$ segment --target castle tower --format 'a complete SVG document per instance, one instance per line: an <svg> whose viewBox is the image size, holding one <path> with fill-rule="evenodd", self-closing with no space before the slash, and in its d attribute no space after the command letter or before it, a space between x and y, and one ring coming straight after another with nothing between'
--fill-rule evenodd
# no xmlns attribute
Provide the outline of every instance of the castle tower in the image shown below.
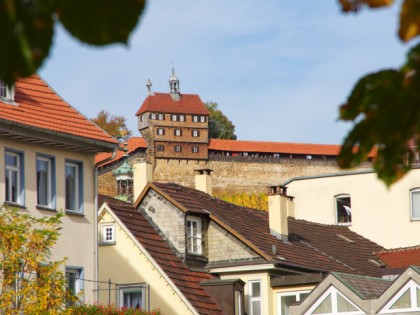
<svg viewBox="0 0 420 315"><path fill-rule="evenodd" d="M170 93L152 93L150 79L147 84L148 95L140 108L135 115L138 116L138 127L140 132L147 144L147 161L153 165L155 164L155 159L177 159L206 160L208 157L208 119L210 114L199 96L195 94L181 94L179 87L179 80L175 73L174 69L172 69L172 74L169 80Z"/></svg>

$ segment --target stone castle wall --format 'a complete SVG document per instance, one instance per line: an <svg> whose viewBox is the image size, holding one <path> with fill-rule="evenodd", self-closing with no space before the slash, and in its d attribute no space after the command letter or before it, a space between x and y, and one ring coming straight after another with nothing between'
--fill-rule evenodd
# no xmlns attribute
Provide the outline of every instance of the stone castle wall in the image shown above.
<svg viewBox="0 0 420 315"><path fill-rule="evenodd" d="M164 182L173 182L190 187L194 187L194 170L201 168L207 168L212 169L213 194L226 193L256 193L267 192L267 186L277 185L282 183L291 178L301 176L309 176L334 173L343 172L338 166L336 160L332 159L328 160L316 159L309 160L304 158L273 158L233 156L222 156L210 155L208 160L164 159L156 159L153 177L153 181ZM115 165L101 171L99 177L99 189L100 193L112 196L116 191L116 182L112 175L112 169L116 167ZM357 169L367 169L371 167L371 163L366 163ZM140 159L132 157L131 161Z"/></svg>

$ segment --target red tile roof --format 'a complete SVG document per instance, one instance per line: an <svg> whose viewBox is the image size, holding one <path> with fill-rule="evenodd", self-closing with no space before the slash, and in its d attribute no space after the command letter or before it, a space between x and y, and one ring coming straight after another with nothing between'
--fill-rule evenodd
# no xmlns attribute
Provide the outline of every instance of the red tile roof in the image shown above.
<svg viewBox="0 0 420 315"><path fill-rule="evenodd" d="M272 142L250 141L233 140L215 139L210 139L209 146L208 145L209 150L237 152L247 152L276 153L299 154L328 155L338 155L341 145L306 144L302 143Z"/></svg>
<svg viewBox="0 0 420 315"><path fill-rule="evenodd" d="M99 196L99 204L106 203L135 237L154 259L183 294L195 308L199 314L218 315L224 314L217 305L212 301L210 297L204 289L199 283L202 281L215 279L215 277L205 272L191 271L173 251L157 232L143 216L143 215L130 204L107 197L103 196Z"/></svg>
<svg viewBox="0 0 420 315"><path fill-rule="evenodd" d="M333 275L354 292L362 299L372 299L380 297L387 288L391 285L393 281L385 279L350 274L338 273L333 273Z"/></svg>
<svg viewBox="0 0 420 315"><path fill-rule="evenodd" d="M198 95L194 94L180 94L180 99L176 101L172 98L170 94L166 93L154 93L153 95L149 95L145 100L139 110L137 111L136 116L140 115L145 112L155 112L166 113L185 114L208 115L210 114L206 108L204 104Z"/></svg>
<svg viewBox="0 0 420 315"><path fill-rule="evenodd" d="M60 133L93 140L110 143L117 143L117 141L94 124L88 119L74 108L63 100L52 88L37 75L30 76L32 77L18 79L15 85L15 104L10 104L0 101L0 119L6 120L29 126Z"/></svg>
<svg viewBox="0 0 420 315"><path fill-rule="evenodd" d="M153 183L154 186L184 207L190 212L197 213L210 213L211 218L221 221L235 231L237 235L247 240L249 245L255 246L262 253L281 264L313 269L326 272L335 271L380 277L381 275L378 265L368 260L378 260L372 252L383 250L381 246L365 238L343 226L319 224L292 218L288 218L289 230L289 242L285 242L273 236L270 232L267 212L249 208L237 206L213 197L200 191L172 183ZM278 254L272 255L272 245L276 246Z"/></svg>
<svg viewBox="0 0 420 315"><path fill-rule="evenodd" d="M414 246L416 247L401 248L381 251L377 253L377 255L381 261L385 264L387 268L394 269L406 268L412 265L420 266L420 246Z"/></svg>
<svg viewBox="0 0 420 315"><path fill-rule="evenodd" d="M147 147L145 140L141 137L133 137L127 140L127 154L129 155L138 149L146 149ZM112 153L100 153L95 156L95 163L97 163L107 159L108 158L112 156ZM103 166L118 160L124 156L126 152L122 150L118 150L114 159L103 164L100 165ZM120 148L123 149L125 145L121 144L120 143Z"/></svg>

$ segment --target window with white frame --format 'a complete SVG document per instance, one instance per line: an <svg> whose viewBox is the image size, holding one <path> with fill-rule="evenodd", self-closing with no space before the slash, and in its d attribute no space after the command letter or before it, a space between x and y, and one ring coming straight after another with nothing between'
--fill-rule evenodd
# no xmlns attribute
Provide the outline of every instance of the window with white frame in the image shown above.
<svg viewBox="0 0 420 315"><path fill-rule="evenodd" d="M75 267L66 267L65 269L66 281L66 286L67 292L71 295L76 296L83 301L83 297L81 295L83 291L84 287L83 276L83 268ZM67 301L65 306L69 307L73 305L73 301Z"/></svg>
<svg viewBox="0 0 420 315"><path fill-rule="evenodd" d="M55 162L54 158L42 156L37 156L36 161L37 179L37 205L42 206L53 209L55 206L54 202L55 200Z"/></svg>
<svg viewBox="0 0 420 315"><path fill-rule="evenodd" d="M350 195L346 194L343 194L335 196L335 200L336 220L337 224L342 225L351 225L352 220L351 203L351 199Z"/></svg>
<svg viewBox="0 0 420 315"><path fill-rule="evenodd" d="M411 280L392 298L383 308L379 313L380 314L394 313L413 312L420 312L420 285Z"/></svg>
<svg viewBox="0 0 420 315"><path fill-rule="evenodd" d="M118 287L119 296L119 300L118 305L120 308L137 309L146 309L145 298L145 285L138 284L140 285L122 286Z"/></svg>
<svg viewBox="0 0 420 315"><path fill-rule="evenodd" d="M164 120L164 114L160 113L158 115L158 120Z"/></svg>
<svg viewBox="0 0 420 315"><path fill-rule="evenodd" d="M304 290L306 291L287 292L283 293L278 293L277 295L278 315L288 315L290 314L289 309L290 305L294 304L299 303L307 296L308 296L310 292L309 290Z"/></svg>
<svg viewBox="0 0 420 315"><path fill-rule="evenodd" d="M199 218L195 218L189 217L187 220L187 249L188 253L201 255L202 253L202 228L201 219Z"/></svg>
<svg viewBox="0 0 420 315"><path fill-rule="evenodd" d="M179 121L184 122L185 120L185 115L181 114L180 116L179 114Z"/></svg>
<svg viewBox="0 0 420 315"><path fill-rule="evenodd" d="M192 146L192 153L198 153L199 151L199 147L197 146Z"/></svg>
<svg viewBox="0 0 420 315"><path fill-rule="evenodd" d="M331 286L309 309L305 314L306 315L318 314L327 315L333 315L337 314L348 315L361 315L366 314L350 300L339 292L336 288Z"/></svg>
<svg viewBox="0 0 420 315"><path fill-rule="evenodd" d="M411 219L416 220L420 220L420 188L415 188L417 189L412 189L410 192L410 199L411 215Z"/></svg>
<svg viewBox="0 0 420 315"><path fill-rule="evenodd" d="M83 175L82 164L77 162L68 162L68 160L65 164L65 206L67 211L78 213L82 213L83 209L82 207L83 203Z"/></svg>
<svg viewBox="0 0 420 315"><path fill-rule="evenodd" d="M179 129L175 129L174 131L174 135L177 136L181 136L182 135L182 131Z"/></svg>
<svg viewBox="0 0 420 315"><path fill-rule="evenodd" d="M247 312L251 315L259 315L263 314L262 309L262 292L261 281L257 280L259 281L251 281L248 283L249 287L249 312Z"/></svg>
<svg viewBox="0 0 420 315"><path fill-rule="evenodd" d="M193 122L198 122L199 120L199 116L195 115L193 115L192 118Z"/></svg>
<svg viewBox="0 0 420 315"><path fill-rule="evenodd" d="M178 121L178 116L176 114L172 114L171 116L171 120L174 121Z"/></svg>
<svg viewBox="0 0 420 315"><path fill-rule="evenodd" d="M157 135L164 135L165 133L165 129L163 128L157 128Z"/></svg>
<svg viewBox="0 0 420 315"><path fill-rule="evenodd" d="M177 152L182 152L182 146L178 145L177 144L174 148L174 151Z"/></svg>
<svg viewBox="0 0 420 315"><path fill-rule="evenodd" d="M150 113L150 119L155 120L156 118L156 113Z"/></svg>
<svg viewBox="0 0 420 315"><path fill-rule="evenodd" d="M23 179L24 181L23 162L23 153L12 151L6 151L5 156L5 194L6 200L4 201L24 205L24 186Z"/></svg>
<svg viewBox="0 0 420 315"><path fill-rule="evenodd" d="M195 137L199 137L200 133L199 134L199 130L192 130L192 136Z"/></svg>
<svg viewBox="0 0 420 315"><path fill-rule="evenodd" d="M206 116L200 116L200 122L206 122Z"/></svg>
<svg viewBox="0 0 420 315"><path fill-rule="evenodd" d="M115 225L112 223L103 223L105 224L101 224L101 243L110 243L115 244L116 240L115 231Z"/></svg>
<svg viewBox="0 0 420 315"><path fill-rule="evenodd" d="M14 85L8 86L5 82L0 80L0 99L4 100L5 101L13 102L14 101L15 87Z"/></svg>
<svg viewBox="0 0 420 315"><path fill-rule="evenodd" d="M165 148L164 145L160 144L158 144L157 147L157 151L162 152L166 149Z"/></svg>

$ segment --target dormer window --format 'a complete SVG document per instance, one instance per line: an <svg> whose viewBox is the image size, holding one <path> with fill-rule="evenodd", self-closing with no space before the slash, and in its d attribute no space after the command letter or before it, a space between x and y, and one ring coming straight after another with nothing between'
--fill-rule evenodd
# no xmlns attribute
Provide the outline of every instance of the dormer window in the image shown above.
<svg viewBox="0 0 420 315"><path fill-rule="evenodd" d="M198 218L189 217L188 219L187 217L187 249L188 253L193 254L201 255L202 253L202 227L201 220L202 219Z"/></svg>
<svg viewBox="0 0 420 315"><path fill-rule="evenodd" d="M0 99L4 101L12 102L14 101L15 87L14 85L8 86L10 85L4 84L6 83L0 80Z"/></svg>
<svg viewBox="0 0 420 315"><path fill-rule="evenodd" d="M352 220L351 203L351 199L350 195L346 194L342 194L335 197L336 213L336 220L338 225L351 225Z"/></svg>

